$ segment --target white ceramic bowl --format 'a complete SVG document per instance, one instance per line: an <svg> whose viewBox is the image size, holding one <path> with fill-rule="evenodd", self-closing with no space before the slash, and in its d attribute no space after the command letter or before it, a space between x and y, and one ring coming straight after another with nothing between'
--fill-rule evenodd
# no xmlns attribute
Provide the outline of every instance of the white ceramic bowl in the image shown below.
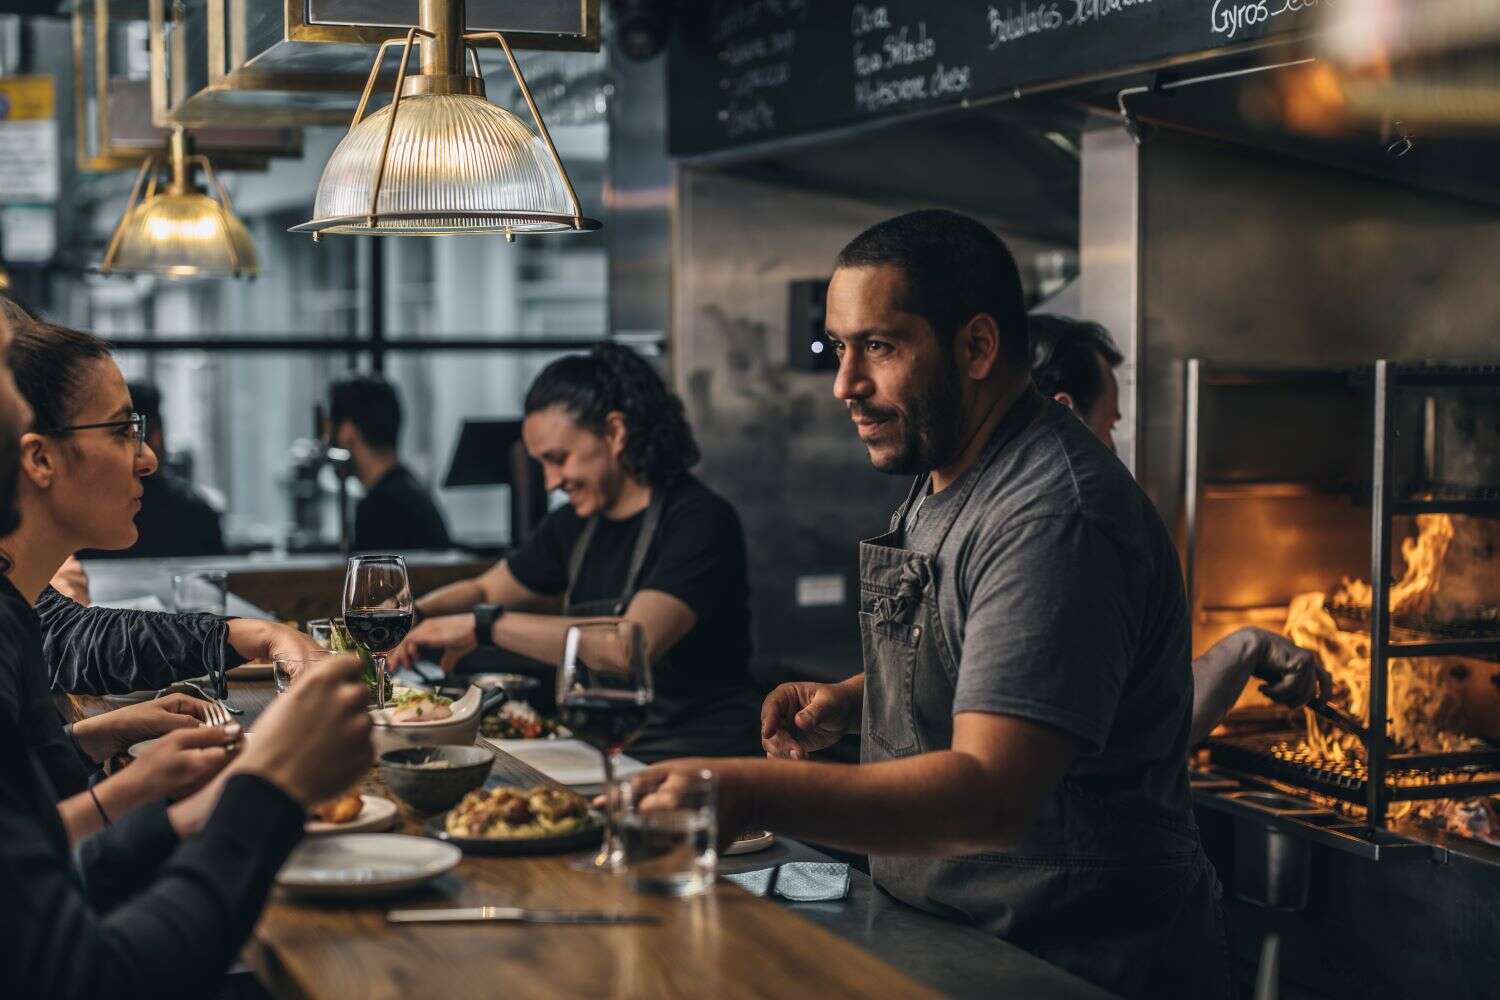
<svg viewBox="0 0 1500 1000"><path fill-rule="evenodd" d="M450 745L467 746L473 745L479 730L482 693L479 688L471 685L462 697L449 706L452 714L449 718L430 722L396 723L387 720L385 710L371 709L374 724L372 735L376 757L388 751L413 747Z"/></svg>

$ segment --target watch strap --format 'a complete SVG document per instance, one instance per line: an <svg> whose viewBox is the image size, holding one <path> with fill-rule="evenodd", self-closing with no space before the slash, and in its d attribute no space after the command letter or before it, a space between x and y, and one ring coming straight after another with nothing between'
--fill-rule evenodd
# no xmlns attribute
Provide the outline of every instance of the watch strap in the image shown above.
<svg viewBox="0 0 1500 1000"><path fill-rule="evenodd" d="M491 647L495 645L493 634L494 623L503 615L504 608L497 604L479 604L474 608L475 624L475 635L476 645L480 647Z"/></svg>

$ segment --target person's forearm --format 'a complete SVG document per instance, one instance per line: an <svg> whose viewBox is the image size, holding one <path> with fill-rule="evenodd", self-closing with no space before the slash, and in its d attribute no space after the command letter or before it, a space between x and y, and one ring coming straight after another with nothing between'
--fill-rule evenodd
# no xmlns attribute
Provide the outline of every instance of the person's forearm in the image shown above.
<svg viewBox="0 0 1500 1000"><path fill-rule="evenodd" d="M919 856L954 856L1014 846L1030 819L1015 813L1012 796L1003 793L974 757L955 751L939 751L899 760L860 765L741 758L703 762L725 780L747 791L752 806L748 828L765 829L854 852Z"/></svg>
<svg viewBox="0 0 1500 1000"><path fill-rule="evenodd" d="M67 730L75 743L82 752L96 763L102 763L110 757L117 748L106 717L109 713L104 713L98 716L80 720L68 726Z"/></svg>
<svg viewBox="0 0 1500 1000"><path fill-rule="evenodd" d="M97 832L105 826L104 815L112 821L122 817L145 802L159 797L131 774L133 768L127 768L121 772L95 784L91 790L69 797L58 804L59 815L67 832L71 846L75 846L84 838Z"/></svg>
<svg viewBox="0 0 1500 1000"><path fill-rule="evenodd" d="M486 595L479 578L471 578L446 585L428 593L415 602L422 615L428 618L465 612L473 609L475 605L486 602Z"/></svg>
<svg viewBox="0 0 1500 1000"><path fill-rule="evenodd" d="M841 701L847 706L846 733L856 733L861 730L864 698L865 674L862 672L834 685L839 689Z"/></svg>
<svg viewBox="0 0 1500 1000"><path fill-rule="evenodd" d="M1242 652L1232 636L1212 647L1192 663L1193 703L1189 746L1195 746L1205 740L1236 702L1250 678L1253 664Z"/></svg>
<svg viewBox="0 0 1500 1000"><path fill-rule="evenodd" d="M505 613L496 621L492 633L495 645L512 652L552 665L560 664L568 628L581 623L612 620L605 618L584 618L525 613Z"/></svg>

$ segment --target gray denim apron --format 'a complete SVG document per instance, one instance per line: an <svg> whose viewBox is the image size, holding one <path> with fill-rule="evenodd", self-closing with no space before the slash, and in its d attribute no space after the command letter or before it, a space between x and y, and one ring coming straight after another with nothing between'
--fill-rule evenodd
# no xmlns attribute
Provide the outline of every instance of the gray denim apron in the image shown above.
<svg viewBox="0 0 1500 1000"><path fill-rule="evenodd" d="M671 652L652 663L656 692L645 728L626 751L629 756L650 763L681 756L734 756L759 751L757 706L746 699L746 692L737 690L715 697L675 695L668 690L671 681L663 682L673 671L689 665L676 663ZM664 490L655 487L639 529L621 592L615 597L580 602L572 599L600 516L590 517L574 546L569 559L566 589L561 603L564 617L622 616L637 591L644 563L659 530L664 502Z"/></svg>
<svg viewBox="0 0 1500 1000"><path fill-rule="evenodd" d="M1099 985L1128 996L1228 997L1227 943L1217 901L1219 886L1192 826L1140 822L1111 813L1103 799L1070 773L1062 782L1016 850L942 859L872 855L871 874L882 889L910 905L979 926ZM891 519L889 532L861 543L861 607L859 618L865 674L862 759L870 763L951 748L958 651L949 649L939 610L940 580L935 556L990 462L1031 419L1020 412L1002 422L972 473L950 487L960 491L934 515L932 551L904 549L902 527L909 507L921 497L927 479L920 477Z"/></svg>

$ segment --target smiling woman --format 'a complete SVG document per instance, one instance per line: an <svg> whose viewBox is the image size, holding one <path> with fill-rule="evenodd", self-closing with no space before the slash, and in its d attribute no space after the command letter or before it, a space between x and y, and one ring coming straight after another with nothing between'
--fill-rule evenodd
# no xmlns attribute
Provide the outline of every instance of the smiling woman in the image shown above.
<svg viewBox="0 0 1500 1000"><path fill-rule="evenodd" d="M527 451L542 464L548 489L565 491L570 502L549 515L526 543L486 573L423 596L416 605L425 619L389 659L394 665L410 662L422 647L440 648L449 667L479 644L498 646L553 666L559 664L567 627L585 618L625 618L641 624L655 676L655 700L645 729L630 751L646 761L684 754L728 756L758 751L757 699L747 674L750 645L745 539L736 511L688 472L700 453L678 401L648 362L626 347L606 343L587 354L562 357L541 372L527 394L523 435Z"/></svg>

